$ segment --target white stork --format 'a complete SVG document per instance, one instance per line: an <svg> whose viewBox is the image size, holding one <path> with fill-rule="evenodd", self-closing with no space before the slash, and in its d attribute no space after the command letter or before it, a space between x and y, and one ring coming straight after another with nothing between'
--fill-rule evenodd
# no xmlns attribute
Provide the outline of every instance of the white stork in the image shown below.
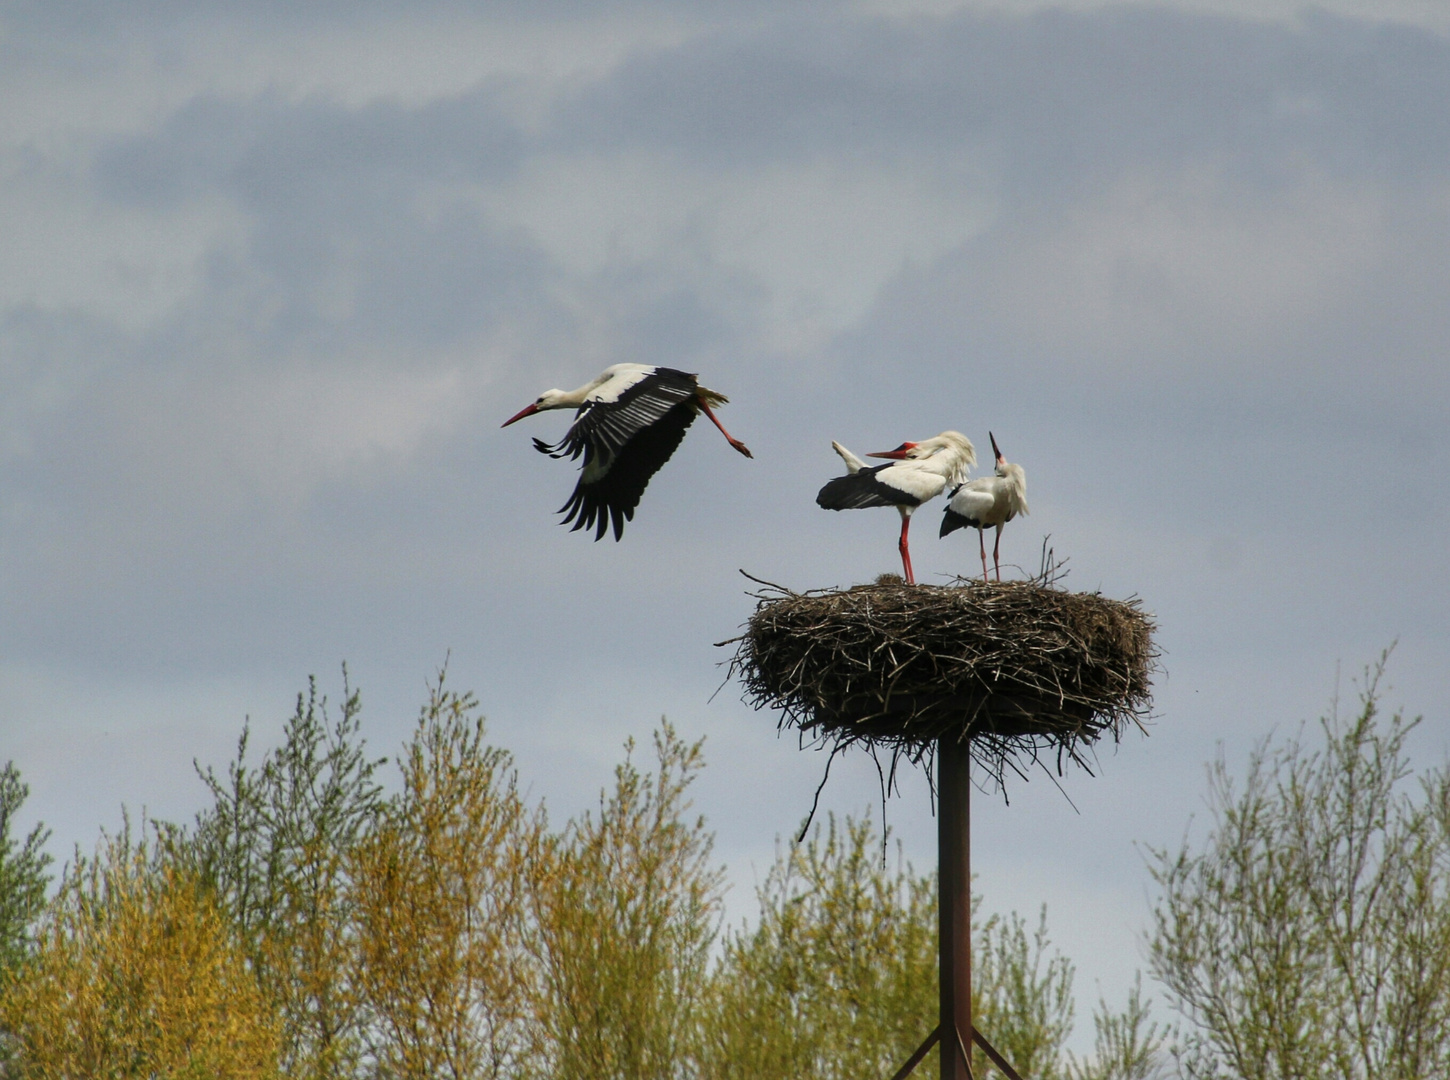
<svg viewBox="0 0 1450 1080"><path fill-rule="evenodd" d="M621 538L624 522L630 520L650 479L671 457L697 413L703 411L738 452L753 458L749 449L725 430L711 408L728 402L724 395L699 385L696 375L669 368L632 363L613 364L591 382L570 392L551 389L503 423L503 427L543 410L577 408L576 419L560 441L552 445L534 437L535 449L554 458L584 459L577 487L559 512L565 514L562 525L574 521L573 531L594 527L599 541L612 521L616 542Z"/></svg>
<svg viewBox="0 0 1450 1080"><path fill-rule="evenodd" d="M908 531L911 514L918 506L940 494L948 485L961 483L970 467L976 463L974 447L967 437L955 431L946 431L932 438L918 442L904 442L896 450L874 453L867 456L894 459L890 464L871 467L835 441L832 446L845 462L848 473L829 482L818 492L817 503L823 508L837 510L852 508L895 506L902 518L899 546L906 582L915 584L908 546Z"/></svg>
<svg viewBox="0 0 1450 1080"><path fill-rule="evenodd" d="M993 556L998 582L1000 578L999 550L1002 527L1019 513L1027 516L1029 512L1025 496L1025 472L1021 466L1006 461L998 448L993 435L989 432L996 461L995 476L976 479L962 485L953 492L947 505L939 536L944 537L956 529L970 526L978 528L984 579L988 581L983 530L995 525L996 533Z"/></svg>

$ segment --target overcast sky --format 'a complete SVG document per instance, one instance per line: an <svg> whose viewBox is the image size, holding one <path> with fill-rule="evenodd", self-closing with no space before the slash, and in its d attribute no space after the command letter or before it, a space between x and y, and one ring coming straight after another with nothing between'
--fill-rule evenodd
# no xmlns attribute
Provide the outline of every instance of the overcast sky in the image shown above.
<svg viewBox="0 0 1450 1080"><path fill-rule="evenodd" d="M1239 765L1257 740L1321 714L1335 690L1395 639L1390 701L1427 718L1412 747L1426 766L1450 751L1450 449L1450 8L1442 3L957 4L953 3L157 3L0 4L0 758L15 758L60 858L131 810L185 819L204 803L190 762L225 764L246 716L270 745L310 673L336 699L347 662L374 749L399 746L445 657L453 686L471 689L529 785L561 818L592 803L629 735L645 741L661 714L708 743L699 796L733 880L732 917L750 911L752 884L806 810L823 762L743 706L719 663L753 606L737 568L798 589L854 584L897 569L894 513L819 511L813 495L839 469L832 438L862 453L958 428L985 449L989 428L1027 472L1032 515L1005 530L1004 559L1034 570L1044 534L1070 562L1069 586L1141 598L1160 623L1156 724L1057 789L1043 776L974 803L974 865L990 909L1048 910L1057 943L1079 964L1080 1033L1099 986L1115 998L1132 978L1150 896L1139 847L1176 844L1202 803L1205 764L1218 748ZM557 527L573 468L532 452L528 436L558 437L566 413L498 426L547 387L573 388L621 360L680 366L733 399L721 418L757 455L747 462L702 423L653 482L619 545ZM974 535L936 540L937 508L918 515L917 579L937 583L976 564ZM925 783L909 778L886 814L919 867L935 860ZM835 769L823 805L859 814L878 800L875 769L858 759Z"/></svg>

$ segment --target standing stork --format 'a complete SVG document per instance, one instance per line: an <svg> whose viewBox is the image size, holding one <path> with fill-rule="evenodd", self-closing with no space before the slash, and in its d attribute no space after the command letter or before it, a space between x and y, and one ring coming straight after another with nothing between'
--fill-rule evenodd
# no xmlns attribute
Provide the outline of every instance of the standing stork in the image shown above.
<svg viewBox="0 0 1450 1080"><path fill-rule="evenodd" d="M960 484L976 460L974 448L968 437L954 431L946 431L932 438L918 442L903 442L896 450L867 454L871 457L894 459L888 465L870 466L837 442L831 445L845 463L848 473L825 484L818 494L816 503L823 508L837 510L852 508L894 506L902 516L899 550L907 583L915 584L909 552L908 533L911 514L917 507L940 494L950 484Z"/></svg>
<svg viewBox="0 0 1450 1080"><path fill-rule="evenodd" d="M1025 496L1025 472L1021 466L1004 460L993 435L989 432L996 461L995 475L970 481L953 491L946 508L939 535L944 537L956 529L969 526L978 528L984 581L988 581L983 529L995 525L996 535L992 559L1000 582L999 550L1002 527L1019 513L1027 516L1029 512Z"/></svg>
<svg viewBox="0 0 1450 1080"><path fill-rule="evenodd" d="M669 368L632 363L613 364L592 381L570 392L551 389L502 424L503 428L543 410L577 408L575 420L561 440L551 445L534 437L534 448L554 458L584 459L578 484L560 512L566 515L560 524L574 523L572 531L594 527L598 542L612 521L615 540L621 539L624 522L630 520L650 479L669 460L698 413L703 412L724 435L731 446L746 457L754 457L746 446L728 434L711 408L728 402L724 395L701 386L696 375Z"/></svg>

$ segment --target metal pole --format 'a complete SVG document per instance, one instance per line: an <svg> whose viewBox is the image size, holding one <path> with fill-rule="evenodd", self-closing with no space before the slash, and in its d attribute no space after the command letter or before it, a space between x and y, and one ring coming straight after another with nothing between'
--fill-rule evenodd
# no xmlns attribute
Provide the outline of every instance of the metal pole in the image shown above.
<svg viewBox="0 0 1450 1080"><path fill-rule="evenodd" d="M938 773L939 911L939 953L940 1055L942 1080L972 1080L966 1050L973 1042L971 1003L971 905L969 793L970 789L970 743L943 736L938 740L937 753Z"/></svg>

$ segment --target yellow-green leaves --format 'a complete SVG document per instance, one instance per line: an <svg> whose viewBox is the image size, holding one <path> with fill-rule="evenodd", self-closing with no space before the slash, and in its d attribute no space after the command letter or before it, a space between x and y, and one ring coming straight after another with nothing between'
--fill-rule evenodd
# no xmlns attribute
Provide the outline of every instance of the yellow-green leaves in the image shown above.
<svg viewBox="0 0 1450 1080"><path fill-rule="evenodd" d="M1181 1052L1188 1076L1231 1076L1254 1080L1306 1076L1360 1080L1413 1080L1450 1075L1450 773L1442 766L1412 785L1405 741L1416 721L1379 716L1378 689L1384 662L1367 672L1358 715L1347 719L1333 714L1321 723L1322 740L1293 739L1257 749L1241 782L1220 761L1211 773L1212 829L1201 846L1154 852L1150 870L1163 891L1154 914L1151 965L1187 1021Z"/></svg>
<svg viewBox="0 0 1450 1080"><path fill-rule="evenodd" d="M539 847L539 815L528 813L517 791L510 756L485 742L483 720L471 714L471 700L436 691L401 759L402 788L367 839L356 848L349 863L355 921L352 986L369 1014L372 1067L385 1076L483 1078L515 1075L526 1060L532 1007L529 962L521 947L526 910L525 875Z"/></svg>
<svg viewBox="0 0 1450 1080"><path fill-rule="evenodd" d="M760 922L730 936L716 974L703 1075L722 1077L786 1076L830 1080L891 1075L936 1025L938 1009L936 879L899 862L893 870L883 865L881 839L868 819L839 821L832 817L803 844L783 849L759 890ZM1072 966L1049 948L1044 915L1036 933L1029 935L1019 916L974 921L974 1019L1003 1053L1033 1080L1054 1080L1072 1021ZM974 1049L973 1075L985 1076L993 1067ZM939 1069L935 1049L917 1069L925 1077Z"/></svg>
<svg viewBox="0 0 1450 1080"><path fill-rule="evenodd" d="M78 862L68 873L42 921L34 953L0 999L0 1024L14 1039L15 1074L29 1078L186 1077L251 1080L275 1076L282 1028L274 1005L263 992L232 927L208 890L175 866L156 862L143 844L133 845L125 833L105 841L95 857Z"/></svg>
<svg viewBox="0 0 1450 1080"><path fill-rule="evenodd" d="M760 923L730 935L716 978L706 1074L723 1077L779 1076L833 1078L891 1075L936 1024L937 985L935 879L913 874L908 866L890 872L881 865L879 839L868 820L839 822L833 817L803 844L782 850L759 890ZM936 1053L918 1068L931 1076Z"/></svg>
<svg viewBox="0 0 1450 1080"><path fill-rule="evenodd" d="M708 973L708 951L715 933L723 872L709 863L712 838L701 817L690 818L687 789L703 764L702 745L682 741L666 722L654 738L656 770L644 773L634 762L632 742L616 771L614 789L601 795L599 811L582 816L546 842L531 877L530 949L541 980L536 1015L540 1071L559 1080L662 1080L679 1075L696 1057Z"/></svg>
<svg viewBox="0 0 1450 1080"><path fill-rule="evenodd" d="M647 756L629 743L595 809L556 826L520 791L509 754L491 743L472 698L444 690L440 679L399 757L390 788L360 736L357 696L347 691L336 719L315 692L302 696L280 744L251 765L244 738L224 776L202 771L214 801L190 828L163 825L137 843L126 833L71 869L26 936L35 945L0 989L0 1075L30 1078L296 1077L311 1080L728 1080L732 1077L851 1078L890 1075L936 1024L937 995L935 880L900 864L888 870L870 820L832 819L805 844L782 849L758 893L760 919L718 940L724 869L712 859L712 834L688 796L704 764L703 749L662 722ZM1063 1078L1061 1048L1071 1021L1071 966L1015 916L976 925L976 1014L983 1029L1036 1080ZM1074 1080L1125 1080L1138 1074L1113 1067L1072 1073Z"/></svg>

